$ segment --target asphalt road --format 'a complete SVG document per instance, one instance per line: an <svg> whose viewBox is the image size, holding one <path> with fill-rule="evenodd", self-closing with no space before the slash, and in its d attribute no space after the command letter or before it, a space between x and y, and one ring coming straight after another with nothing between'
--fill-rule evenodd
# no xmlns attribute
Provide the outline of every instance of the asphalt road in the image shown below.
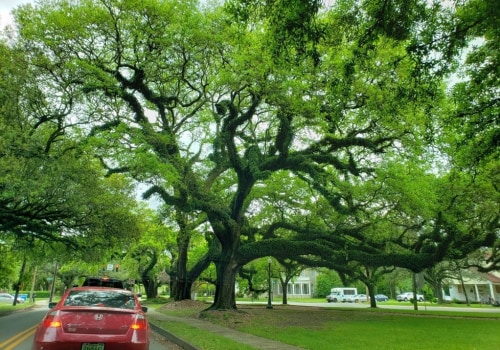
<svg viewBox="0 0 500 350"><path fill-rule="evenodd" d="M32 344L34 331L36 326L41 320L47 311L47 309L41 308L19 311L6 316L0 317L0 350L30 350ZM150 350L179 350L181 348L155 333L153 333L150 346Z"/></svg>

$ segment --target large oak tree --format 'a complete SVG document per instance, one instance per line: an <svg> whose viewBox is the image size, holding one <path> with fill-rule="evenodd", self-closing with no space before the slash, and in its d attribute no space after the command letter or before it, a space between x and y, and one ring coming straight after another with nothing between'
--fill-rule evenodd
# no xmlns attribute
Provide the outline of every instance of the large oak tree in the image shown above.
<svg viewBox="0 0 500 350"><path fill-rule="evenodd" d="M360 191L376 174L386 156L417 159L427 151L426 143L431 137L442 91L442 77L451 70L447 62L456 53L455 45L447 36L453 29L448 12L425 1L337 1L329 11L319 11L318 1L293 1L294 7L280 8L281 1L241 2L265 10L254 15L244 7L232 7L229 15L220 8L201 10L197 1L86 0L74 2L56 1L20 8L15 15L29 62L36 67L49 88L73 104L62 120L88 124L87 139L109 174L126 172L136 180L149 184L145 197L157 196L172 211L178 233L179 256L176 275L179 283L189 284L186 258L191 235L201 228L212 244L200 267L213 260L218 270L214 309L235 309L234 285L238 269L258 257L269 256L336 268L349 259L381 266L393 263L419 270L427 265L424 261L435 254L408 255L408 250L391 252L360 213L367 209ZM270 208L276 200L288 203L291 210L280 214ZM428 238L419 249L436 249ZM186 297L187 288L179 287L180 295Z"/></svg>

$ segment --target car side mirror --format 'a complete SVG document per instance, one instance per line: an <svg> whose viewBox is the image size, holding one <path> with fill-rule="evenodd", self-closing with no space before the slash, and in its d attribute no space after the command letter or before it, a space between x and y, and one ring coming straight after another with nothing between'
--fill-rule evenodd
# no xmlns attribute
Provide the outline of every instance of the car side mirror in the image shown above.
<svg viewBox="0 0 500 350"><path fill-rule="evenodd" d="M57 305L57 302L50 302L48 305L48 306L51 310L53 308Z"/></svg>
<svg viewBox="0 0 500 350"><path fill-rule="evenodd" d="M148 307L144 306L141 307L141 308L143 312L147 313L148 309Z"/></svg>

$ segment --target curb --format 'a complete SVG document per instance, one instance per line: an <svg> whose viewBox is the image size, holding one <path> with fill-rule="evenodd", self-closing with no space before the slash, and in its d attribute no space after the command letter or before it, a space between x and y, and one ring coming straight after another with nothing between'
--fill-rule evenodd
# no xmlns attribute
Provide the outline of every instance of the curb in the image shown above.
<svg viewBox="0 0 500 350"><path fill-rule="evenodd" d="M170 341L182 347L183 349L188 350L202 350L190 344L178 337L164 329L156 325L153 322L149 321L150 325L152 329L153 330L157 333L166 338Z"/></svg>

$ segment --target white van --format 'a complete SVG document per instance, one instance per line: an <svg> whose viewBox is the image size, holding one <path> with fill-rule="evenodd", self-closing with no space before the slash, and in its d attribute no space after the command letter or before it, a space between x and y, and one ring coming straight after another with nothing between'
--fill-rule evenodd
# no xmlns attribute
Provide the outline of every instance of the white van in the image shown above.
<svg viewBox="0 0 500 350"><path fill-rule="evenodd" d="M339 287L335 288L332 288L330 293L326 298L328 302L345 302L347 301L355 295L359 293L357 293L357 288L343 287Z"/></svg>

